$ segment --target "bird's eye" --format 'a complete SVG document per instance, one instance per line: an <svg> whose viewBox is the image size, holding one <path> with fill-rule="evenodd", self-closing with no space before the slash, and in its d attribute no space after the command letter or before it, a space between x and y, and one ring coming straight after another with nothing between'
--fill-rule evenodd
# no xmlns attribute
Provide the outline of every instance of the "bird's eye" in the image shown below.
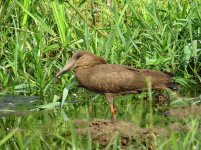
<svg viewBox="0 0 201 150"><path fill-rule="evenodd" d="M77 54L76 58L78 59L82 56L80 54Z"/></svg>

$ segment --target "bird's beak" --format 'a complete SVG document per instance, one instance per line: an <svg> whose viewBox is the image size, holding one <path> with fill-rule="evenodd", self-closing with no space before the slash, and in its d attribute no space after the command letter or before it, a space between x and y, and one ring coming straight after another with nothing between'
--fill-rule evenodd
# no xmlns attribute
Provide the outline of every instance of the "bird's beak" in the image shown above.
<svg viewBox="0 0 201 150"><path fill-rule="evenodd" d="M76 64L76 60L75 59L71 59L70 61L66 63L66 64L61 71L56 74L56 78L57 78L67 72L74 68L75 68Z"/></svg>

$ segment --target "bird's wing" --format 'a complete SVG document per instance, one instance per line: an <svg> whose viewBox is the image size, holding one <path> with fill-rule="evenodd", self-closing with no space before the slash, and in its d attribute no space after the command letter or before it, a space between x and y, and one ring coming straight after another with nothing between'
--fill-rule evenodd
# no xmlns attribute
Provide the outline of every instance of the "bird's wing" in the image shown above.
<svg viewBox="0 0 201 150"><path fill-rule="evenodd" d="M134 68L124 65L118 65L116 66L120 66L127 69L131 70L135 72L139 72L147 74L160 75L158 74L168 76L170 77L173 77L175 75L173 73L167 72L163 72L155 70L142 69L138 69Z"/></svg>
<svg viewBox="0 0 201 150"><path fill-rule="evenodd" d="M98 91L106 93L106 92L111 93L115 93L131 91L143 88L144 84L144 80L141 75L141 73L137 71L135 72L132 71L119 65L103 64L105 65L99 65L91 69L89 76L88 74L89 89Z"/></svg>
<svg viewBox="0 0 201 150"><path fill-rule="evenodd" d="M99 65L95 67L91 70L91 74L89 74L88 79L88 80L92 86L93 89L96 90L104 92L118 93L119 92L140 91L146 89L147 87L147 83L150 81L153 89L162 89L166 87L173 88L171 87L175 85L173 84L171 78L172 78L169 74L158 71L153 70L137 69L130 67L122 65L103 64L105 65Z"/></svg>
<svg viewBox="0 0 201 150"><path fill-rule="evenodd" d="M179 88L179 84L178 86L177 84L172 82L172 78L174 75L173 73L167 72L163 72L155 70L139 69L133 68L128 66L122 65L121 66L127 69L131 70L135 72L140 72L145 79L150 77L151 80L150 80L152 84L152 88L157 88L155 89L160 88L158 89L166 87L173 89L177 89Z"/></svg>

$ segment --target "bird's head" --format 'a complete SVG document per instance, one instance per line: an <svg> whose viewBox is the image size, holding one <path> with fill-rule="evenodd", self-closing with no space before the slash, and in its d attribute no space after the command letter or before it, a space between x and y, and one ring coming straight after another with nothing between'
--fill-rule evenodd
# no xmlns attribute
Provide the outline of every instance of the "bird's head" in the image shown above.
<svg viewBox="0 0 201 150"><path fill-rule="evenodd" d="M86 51L80 51L78 52L73 54L72 58L68 61L67 62L66 64L61 71L56 74L56 77L58 77L71 70L74 69L81 67L92 67L99 64L106 64L107 62L101 57L96 56L96 55Z"/></svg>

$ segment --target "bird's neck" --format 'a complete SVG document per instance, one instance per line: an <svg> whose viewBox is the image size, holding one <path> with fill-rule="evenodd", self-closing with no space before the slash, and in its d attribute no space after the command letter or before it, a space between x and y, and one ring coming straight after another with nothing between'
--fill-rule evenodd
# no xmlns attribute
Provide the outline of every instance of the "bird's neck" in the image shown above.
<svg viewBox="0 0 201 150"><path fill-rule="evenodd" d="M91 67L85 67L87 66L83 67L85 66L76 68L76 74L75 72L76 78L77 80L80 85L80 86L85 87L86 87L87 83L87 78L89 75Z"/></svg>

